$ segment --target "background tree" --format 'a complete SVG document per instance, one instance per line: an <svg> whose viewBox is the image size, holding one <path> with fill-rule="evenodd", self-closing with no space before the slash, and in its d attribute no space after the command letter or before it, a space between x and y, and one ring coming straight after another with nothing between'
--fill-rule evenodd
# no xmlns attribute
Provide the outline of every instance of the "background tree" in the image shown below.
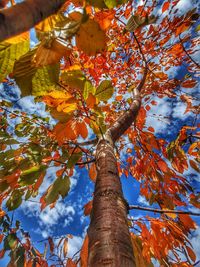
<svg viewBox="0 0 200 267"><path fill-rule="evenodd" d="M117 0L91 1L34 1L28 0L16 5L11 1L13 6L0 11L0 39L11 37L0 43L0 80L11 89L18 85L22 96L34 95L36 101L44 101L52 117L57 121L56 125L49 124L47 120L19 111L13 111L12 104L2 100L0 137L1 143L1 155L0 184L2 208L1 213L2 238L3 246L0 257L3 257L6 251L10 251L10 266L47 266L55 253L55 244L52 238L48 239L49 246L43 253L38 251L31 242L30 236L21 228L18 221L14 227L13 222L3 210L4 203L8 211L18 208L23 200L33 200L37 195L49 167L56 166L57 170L55 180L40 199L42 209L49 205L53 208L59 197L66 197L70 189L70 179L73 175L76 166L87 169L90 177L95 184L94 199L85 206L85 216L90 214L91 222L79 257L67 258L67 249L68 235L57 244L58 251L62 247L62 255L58 253L58 266L89 266L153 266L152 260L156 259L160 266L193 266L198 264L188 236L196 227L187 210L177 208L192 205L199 208L199 197L190 178L183 173L190 167L198 172L199 135L197 131L198 100L196 93L199 64L195 59L197 46L199 42L197 35L199 30L197 9L188 10L181 15L178 8L181 1L145 1L139 5L136 1ZM187 125L176 125L175 133L164 138L156 134L153 126L145 126L152 107L158 105L156 98L164 98L168 101L183 101L186 105L185 113L191 112ZM139 219L127 215L129 210L141 208L130 204L124 198L119 177L123 175L131 176L140 183L140 193L154 207L147 210L159 213L160 217L147 216ZM31 49L29 33L24 31L35 25L36 37L31 38L38 43ZM52 15L36 25L40 21L48 15ZM175 68L180 69L176 75ZM11 36L21 33L15 37Z"/></svg>

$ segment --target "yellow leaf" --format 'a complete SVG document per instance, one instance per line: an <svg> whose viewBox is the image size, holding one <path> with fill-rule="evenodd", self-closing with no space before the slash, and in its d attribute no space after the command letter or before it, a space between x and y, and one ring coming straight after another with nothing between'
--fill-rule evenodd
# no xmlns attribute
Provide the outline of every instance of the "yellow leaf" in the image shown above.
<svg viewBox="0 0 200 267"><path fill-rule="evenodd" d="M58 112L63 111L65 113L69 113L77 109L77 104L75 103L68 103L64 102L58 106L57 109Z"/></svg>
<svg viewBox="0 0 200 267"><path fill-rule="evenodd" d="M95 54L104 50L105 50L106 46L106 35L104 31L102 30L97 22L91 19L88 19L86 23L81 24L80 28L76 35L76 44L78 48L84 52L89 55L95 55Z"/></svg>
<svg viewBox="0 0 200 267"><path fill-rule="evenodd" d="M70 93L57 90L55 90L53 91L49 93L48 92L48 96L52 96L50 97L57 99L61 99L65 100L65 101L70 99L71 97L72 99L72 95Z"/></svg>
<svg viewBox="0 0 200 267"><path fill-rule="evenodd" d="M25 32L21 34L11 38L5 40L6 43L15 44L28 40L29 40L29 32Z"/></svg>

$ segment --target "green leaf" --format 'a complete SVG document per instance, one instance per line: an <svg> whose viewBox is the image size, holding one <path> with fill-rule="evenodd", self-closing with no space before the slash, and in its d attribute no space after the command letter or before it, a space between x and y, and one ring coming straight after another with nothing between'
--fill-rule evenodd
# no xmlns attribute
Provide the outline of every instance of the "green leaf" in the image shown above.
<svg viewBox="0 0 200 267"><path fill-rule="evenodd" d="M67 167L70 168L72 167L78 162L82 155L81 151L80 153L73 153L69 159L67 163Z"/></svg>
<svg viewBox="0 0 200 267"><path fill-rule="evenodd" d="M95 95L96 88L90 83L92 82L86 81L85 80L83 95L85 101L88 97L90 93L94 95Z"/></svg>
<svg viewBox="0 0 200 267"><path fill-rule="evenodd" d="M59 78L60 65L59 64L56 64L52 65L46 66L40 69L38 69L32 80L32 95L37 96L41 96L54 89L58 86L57 85Z"/></svg>
<svg viewBox="0 0 200 267"><path fill-rule="evenodd" d="M14 191L13 191L9 199L7 200L6 205L9 211L13 210L19 207L22 202L22 197L23 193L21 191L17 190L16 190Z"/></svg>
<svg viewBox="0 0 200 267"><path fill-rule="evenodd" d="M47 166L43 165L38 165L31 167L31 168L24 171L22 173L20 177L20 179L19 183L21 186L30 185L34 183L40 176L43 172L45 174Z"/></svg>
<svg viewBox="0 0 200 267"><path fill-rule="evenodd" d="M0 82L9 74L12 72L15 61L17 60L24 54L29 50L29 40L25 40L18 43L11 44L7 42L0 43Z"/></svg>
<svg viewBox="0 0 200 267"><path fill-rule="evenodd" d="M4 240L4 250L12 250L16 248L18 241L17 243L17 238L16 233L12 233L7 236L6 237Z"/></svg>
<svg viewBox="0 0 200 267"><path fill-rule="evenodd" d="M82 71L78 70L74 70L70 71L67 71L61 74L61 80L63 84L75 89L78 89L82 91L84 90L85 81L86 79Z"/></svg>
<svg viewBox="0 0 200 267"><path fill-rule="evenodd" d="M105 81L102 81L100 85L97 87L95 96L96 96L98 100L102 101L106 101L110 98L111 98L114 92L114 89L112 85L111 81L107 80L103 80Z"/></svg>
<svg viewBox="0 0 200 267"><path fill-rule="evenodd" d="M33 49L24 55L15 63L14 68L13 75L17 84L21 90L23 96L31 95L40 96L45 94L49 91L56 87L59 77L59 68L60 68L59 64L57 64L41 67L43 68L37 68L33 65L32 60L33 57L37 49Z"/></svg>
<svg viewBox="0 0 200 267"><path fill-rule="evenodd" d="M46 204L48 205L55 202L58 198L60 194L61 195L63 199L68 193L70 188L70 180L68 176L64 176L62 179L62 177L58 177L53 184L53 185L50 186L45 197Z"/></svg>
<svg viewBox="0 0 200 267"><path fill-rule="evenodd" d="M104 0L87 0L87 2L91 5L95 7L102 8L106 8L106 6Z"/></svg>
<svg viewBox="0 0 200 267"><path fill-rule="evenodd" d="M116 7L117 6L125 3L129 1L127 0L104 0L105 3L107 7L111 9L112 8Z"/></svg>
<svg viewBox="0 0 200 267"><path fill-rule="evenodd" d="M196 28L195 30L196 32L200 31L200 23Z"/></svg>

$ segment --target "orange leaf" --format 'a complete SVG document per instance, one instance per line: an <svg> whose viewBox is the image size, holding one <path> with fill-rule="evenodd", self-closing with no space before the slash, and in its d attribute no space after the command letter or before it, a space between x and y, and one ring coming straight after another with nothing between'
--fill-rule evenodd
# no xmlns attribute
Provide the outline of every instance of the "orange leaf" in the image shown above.
<svg viewBox="0 0 200 267"><path fill-rule="evenodd" d="M0 211L0 217L2 217L6 214L5 211L4 212L1 208Z"/></svg>
<svg viewBox="0 0 200 267"><path fill-rule="evenodd" d="M187 231L189 231L191 229L196 229L196 225L195 223L188 214L179 214L179 218L181 222Z"/></svg>
<svg viewBox="0 0 200 267"><path fill-rule="evenodd" d="M116 96L115 100L116 98L116 101L121 101L123 97L121 96L123 95L120 95Z"/></svg>
<svg viewBox="0 0 200 267"><path fill-rule="evenodd" d="M68 251L68 238L66 238L64 240L63 247L63 251L64 259L67 255Z"/></svg>
<svg viewBox="0 0 200 267"><path fill-rule="evenodd" d="M1 251L0 249L0 259L4 257L5 251L3 248Z"/></svg>
<svg viewBox="0 0 200 267"><path fill-rule="evenodd" d="M54 249L54 243L52 238L50 237L48 237L49 246L50 248L50 252L53 253Z"/></svg>
<svg viewBox="0 0 200 267"><path fill-rule="evenodd" d="M96 103L96 97L94 96L90 93L86 101L87 107L92 109Z"/></svg>
<svg viewBox="0 0 200 267"><path fill-rule="evenodd" d="M41 185L43 181L45 174L46 173L42 173L38 179L34 186L34 190L37 191Z"/></svg>
<svg viewBox="0 0 200 267"><path fill-rule="evenodd" d="M163 172L167 172L168 171L168 167L166 163L164 161L160 160L157 162L157 164L159 167Z"/></svg>
<svg viewBox="0 0 200 267"><path fill-rule="evenodd" d="M31 259L30 258L26 264L26 267L32 267L33 265L33 263Z"/></svg>
<svg viewBox="0 0 200 267"><path fill-rule="evenodd" d="M66 267L77 267L77 265L72 259L68 258L67 262Z"/></svg>
<svg viewBox="0 0 200 267"><path fill-rule="evenodd" d="M1 243L4 237L4 235L2 234L0 234L0 243Z"/></svg>
<svg viewBox="0 0 200 267"><path fill-rule="evenodd" d="M96 168L95 162L94 164L93 162L90 166L89 172L89 176L92 181L95 182L96 180L97 173Z"/></svg>
<svg viewBox="0 0 200 267"><path fill-rule="evenodd" d="M84 206L84 215L87 216L91 213L92 208L93 204L92 200L90 201L85 205Z"/></svg>
<svg viewBox="0 0 200 267"><path fill-rule="evenodd" d="M198 172L200 171L198 166L195 161L191 160L189 161L192 168Z"/></svg>
<svg viewBox="0 0 200 267"><path fill-rule="evenodd" d="M148 127L148 129L147 130L151 132L154 132L155 131L153 127Z"/></svg>
<svg viewBox="0 0 200 267"><path fill-rule="evenodd" d="M151 108L149 105L146 105L145 108L148 112Z"/></svg>
<svg viewBox="0 0 200 267"><path fill-rule="evenodd" d="M87 127L84 121L80 122L77 122L76 125L76 132L78 137L79 133L82 137L82 138L86 139L88 135L88 132Z"/></svg>
<svg viewBox="0 0 200 267"><path fill-rule="evenodd" d="M162 7L162 13L163 13L169 8L170 4L170 2L165 2Z"/></svg>
<svg viewBox="0 0 200 267"><path fill-rule="evenodd" d="M81 263L81 267L88 267L88 236L87 234L84 240L82 248L80 253Z"/></svg>
<svg viewBox="0 0 200 267"><path fill-rule="evenodd" d="M196 256L194 252L190 247L186 246L187 252L192 261L195 262L196 260Z"/></svg>
<svg viewBox="0 0 200 267"><path fill-rule="evenodd" d="M21 174L21 170L18 170L16 171L12 174L5 177L3 178L6 179L7 183L9 184L11 188L15 188L16 185L19 177Z"/></svg>
<svg viewBox="0 0 200 267"><path fill-rule="evenodd" d="M181 86L185 88L193 88L197 83L197 81L195 80L189 79L191 80L187 80L182 83Z"/></svg>

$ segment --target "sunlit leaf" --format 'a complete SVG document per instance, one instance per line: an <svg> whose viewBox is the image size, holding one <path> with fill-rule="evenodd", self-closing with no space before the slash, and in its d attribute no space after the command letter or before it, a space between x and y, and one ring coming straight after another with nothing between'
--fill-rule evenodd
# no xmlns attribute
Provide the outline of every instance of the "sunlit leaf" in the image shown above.
<svg viewBox="0 0 200 267"><path fill-rule="evenodd" d="M88 19L85 23L81 24L80 29L76 35L76 44L78 48L79 49L89 55L95 55L95 54L104 50L105 50L106 46L106 36L104 31L102 30L97 22L91 19Z"/></svg>
<svg viewBox="0 0 200 267"><path fill-rule="evenodd" d="M106 101L110 98L111 98L114 92L114 89L112 85L111 81L107 80L103 80L105 81L102 81L98 87L97 87L95 95L98 100L102 101Z"/></svg>

